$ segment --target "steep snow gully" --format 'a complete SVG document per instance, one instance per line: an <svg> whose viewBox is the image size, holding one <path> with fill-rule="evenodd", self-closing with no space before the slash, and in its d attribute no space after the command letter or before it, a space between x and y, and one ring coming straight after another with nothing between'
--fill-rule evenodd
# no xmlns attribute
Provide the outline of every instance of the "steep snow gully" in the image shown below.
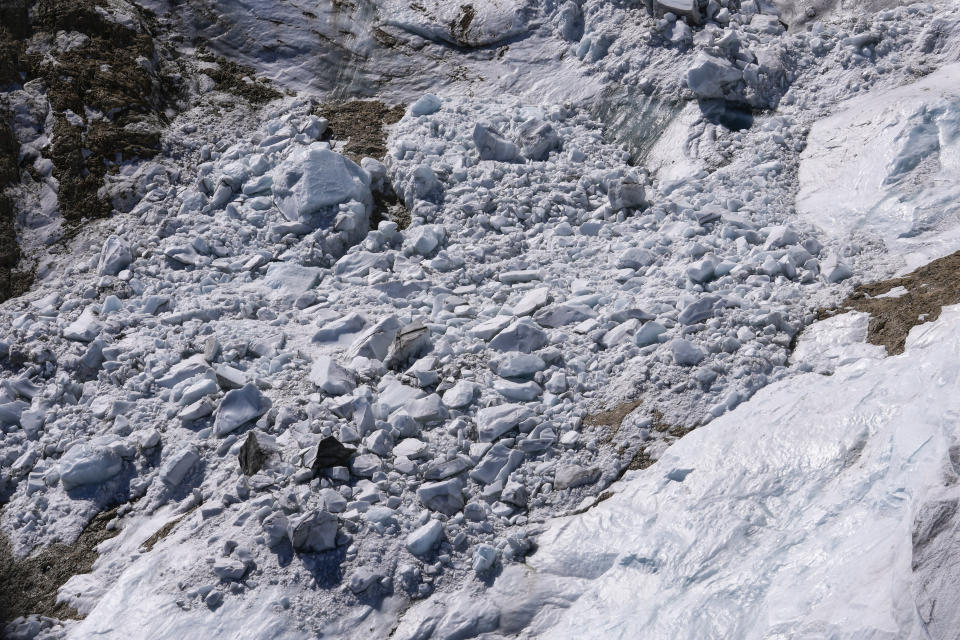
<svg viewBox="0 0 960 640"><path fill-rule="evenodd" d="M16 0L0 6L0 226L3 230L0 321L0 636L18 639L182 637L463 639L470 638L957 638L960 456L958 256L960 249L960 9L952 2L808 0L335 1Z"/></svg>

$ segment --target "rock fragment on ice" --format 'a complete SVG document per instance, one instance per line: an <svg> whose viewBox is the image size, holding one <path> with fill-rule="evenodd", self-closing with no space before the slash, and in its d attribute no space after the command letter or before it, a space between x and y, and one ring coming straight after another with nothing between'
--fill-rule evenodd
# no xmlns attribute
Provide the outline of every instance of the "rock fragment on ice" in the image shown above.
<svg viewBox="0 0 960 640"><path fill-rule="evenodd" d="M326 469L339 466L347 466L356 450L351 447L346 447L336 438L332 436L326 436L317 445L308 449L303 455L302 461L304 466L312 470L315 475Z"/></svg>
<svg viewBox="0 0 960 640"><path fill-rule="evenodd" d="M427 554L438 544L443 533L443 526L440 521L431 519L427 523L416 529L407 536L405 545L407 550L412 554L416 556L422 556Z"/></svg>
<svg viewBox="0 0 960 640"><path fill-rule="evenodd" d="M258 418L269 410L271 403L269 399L262 395L255 385L248 383L244 387L227 392L219 405L213 427L214 435L223 436Z"/></svg>
<svg viewBox="0 0 960 640"><path fill-rule="evenodd" d="M397 332L384 360L384 364L389 367L397 367L425 353L430 347L430 329L420 322L412 322L402 328Z"/></svg>
<svg viewBox="0 0 960 640"><path fill-rule="evenodd" d="M248 435L238 454L238 459L241 471L245 475L250 476L260 471L264 464L267 458L267 452L261 447L255 432L251 431Z"/></svg>
<svg viewBox="0 0 960 640"><path fill-rule="evenodd" d="M322 355L317 357L311 368L309 376L310 381L329 395L344 395L352 392L356 385L354 373L340 365L328 356Z"/></svg>
<svg viewBox="0 0 960 640"><path fill-rule="evenodd" d="M98 273L101 275L115 276L128 267L132 262L133 258L129 245L115 235L110 235L104 243L101 252L98 264Z"/></svg>
<svg viewBox="0 0 960 640"><path fill-rule="evenodd" d="M310 553L326 551L336 547L336 539L338 527L337 517L327 511L319 510L314 510L291 520L288 525L288 535L294 549L299 552Z"/></svg>

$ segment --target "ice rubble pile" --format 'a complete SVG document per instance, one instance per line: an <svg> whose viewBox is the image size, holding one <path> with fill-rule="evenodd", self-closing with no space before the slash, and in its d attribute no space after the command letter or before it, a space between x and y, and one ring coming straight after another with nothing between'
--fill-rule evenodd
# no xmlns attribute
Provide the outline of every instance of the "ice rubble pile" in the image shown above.
<svg viewBox="0 0 960 640"><path fill-rule="evenodd" d="M812 237L776 222L776 207L759 189L776 190L781 167L775 159L755 166L755 193L720 172L699 182L659 188L602 140L596 124L571 108L461 102L426 97L396 127L387 167L369 158L357 165L316 140L326 124L295 105L248 140L220 149L204 148L198 165L180 175L181 186L160 180L92 255L11 307L4 348L24 373L4 381L4 489L13 496L3 524L19 550L74 535L105 504L139 498L121 513L130 521L153 513L190 514L177 528L186 545L224 547L206 563L179 570L178 583L200 585L184 592L169 584L168 602L213 608L244 593L262 571L285 585L318 578L301 565L282 571L285 549L308 555L338 548L350 590L429 594L434 584L525 556L531 547L528 526L608 484L633 456L603 445L602 434L583 424L587 398L615 397L610 374L647 381L654 399L685 383L696 420L721 414L786 372L787 345L808 314L800 291L839 281L851 272ZM409 206L413 222L406 231L387 221L368 233L371 191L390 179ZM89 611L110 583L87 580L76 605ZM789 147L789 130L774 120L765 139L771 153ZM649 416L624 444L633 453L651 436ZM94 614L87 625L113 624Z"/></svg>
<svg viewBox="0 0 960 640"><path fill-rule="evenodd" d="M247 140L203 147L197 166L147 165L137 178L143 199L64 274L49 272L32 293L3 307L2 352L20 369L0 382L0 484L11 500L0 524L20 553L53 540L71 540L94 512L121 501L117 551L90 576L76 577L62 593L89 617L74 628L79 634L133 629L144 617L121 615L149 603L158 633L260 615L281 627L328 611L348 625L348 608L392 593L416 598L525 558L548 516L589 503L641 452L656 459L669 443L646 405L616 434L583 422L588 412L639 392L683 426L719 417L788 372L787 351L820 299L851 274L858 243L823 236L790 214L807 123L831 98L856 91L907 65L896 46L915 34L925 9L909 8L878 17L864 41L860 25L786 36L767 6L744 2L738 11L714 5L695 35L674 11L662 13L653 46L625 47L603 29L613 14L564 5L559 26L575 57L630 85L688 87L702 99L783 108L743 133L698 118L683 146L694 166L669 180L628 165L626 153L603 140L598 125L579 109L495 99L419 98L391 135L389 158L354 163L319 141L326 125L294 100L281 105ZM372 195L392 183L412 214L409 229L385 220L370 231ZM784 65L791 55L802 70L817 61L844 69L826 78L807 73L786 90ZM699 74L676 50L692 45L723 73ZM642 82L654 49L677 58L655 82ZM140 546L153 532L183 516L152 553ZM671 469L665 482L682 486L694 465ZM457 625L457 612L430 616L425 624ZM366 609L357 625L377 617Z"/></svg>

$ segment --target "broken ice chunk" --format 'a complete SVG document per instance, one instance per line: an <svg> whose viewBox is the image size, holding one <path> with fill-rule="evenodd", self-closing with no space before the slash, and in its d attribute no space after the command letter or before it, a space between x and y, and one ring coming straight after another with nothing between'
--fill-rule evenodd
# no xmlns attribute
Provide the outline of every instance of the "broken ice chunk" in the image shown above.
<svg viewBox="0 0 960 640"><path fill-rule="evenodd" d="M451 517L463 508L464 502L460 480L454 478L440 482L426 483L417 489L417 497L422 504L429 509Z"/></svg>
<svg viewBox="0 0 960 640"><path fill-rule="evenodd" d="M325 551L336 547L336 539L338 526L337 517L327 511L315 510L290 521L288 527L288 535L294 549L299 552L306 552L311 553Z"/></svg>
<svg viewBox="0 0 960 640"><path fill-rule="evenodd" d="M315 360L311 368L309 376L310 381L326 393L332 395L344 395L350 393L356 386L355 374L334 361L330 356L322 355Z"/></svg>
<svg viewBox="0 0 960 640"><path fill-rule="evenodd" d="M443 533L443 525L439 520L431 520L409 534L406 540L406 548L412 554L418 556L425 555L435 547L439 541Z"/></svg>
<svg viewBox="0 0 960 640"><path fill-rule="evenodd" d="M258 418L269 410L271 403L269 399L262 395L255 385L248 383L244 387L230 391L224 396L219 406L213 427L213 433L218 436L223 436Z"/></svg>
<svg viewBox="0 0 960 640"><path fill-rule="evenodd" d="M112 235L107 238L102 248L98 264L98 274L105 275L115 276L132 263L133 258L129 245L115 235Z"/></svg>
<svg viewBox="0 0 960 640"><path fill-rule="evenodd" d="M76 320L65 328L63 332L64 339L82 342L90 342L95 339L102 329L102 325L97 320L92 308L88 306Z"/></svg>
<svg viewBox="0 0 960 640"><path fill-rule="evenodd" d="M527 407L519 404L505 404L492 407L483 408L478 412L476 420L477 424L478 438L481 442L492 442L533 415Z"/></svg>
<svg viewBox="0 0 960 640"><path fill-rule="evenodd" d="M101 483L118 474L122 468L122 460L118 453L103 442L91 441L72 446L62 457L59 464L60 478L65 489L69 490L82 486Z"/></svg>

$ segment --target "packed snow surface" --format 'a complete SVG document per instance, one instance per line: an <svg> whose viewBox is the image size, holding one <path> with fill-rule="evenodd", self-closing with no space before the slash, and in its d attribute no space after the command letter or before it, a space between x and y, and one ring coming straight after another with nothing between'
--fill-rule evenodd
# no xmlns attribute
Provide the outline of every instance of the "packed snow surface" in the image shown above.
<svg viewBox="0 0 960 640"><path fill-rule="evenodd" d="M813 125L799 168L800 191L797 198L798 213L838 236L859 231L876 234L899 253L908 254L907 266L912 268L960 249L960 183L957 179L960 174L960 63L944 67L912 84L889 90L876 90L838 105L838 113Z"/></svg>

